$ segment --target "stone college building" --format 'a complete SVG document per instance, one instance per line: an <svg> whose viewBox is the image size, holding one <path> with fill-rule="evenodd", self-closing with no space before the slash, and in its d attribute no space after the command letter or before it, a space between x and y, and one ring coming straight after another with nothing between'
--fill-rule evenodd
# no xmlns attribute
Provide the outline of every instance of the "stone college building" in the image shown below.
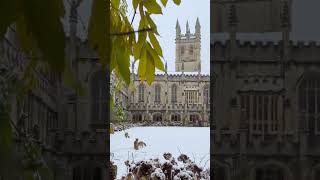
<svg viewBox="0 0 320 180"><path fill-rule="evenodd" d="M200 57L201 47L201 30L199 19L196 19L195 34L191 34L188 22L186 24L186 33L182 35L180 26L178 20L176 26L176 48L175 73L170 73L156 74L155 79L151 86L146 83L140 81L137 75L132 71L132 77L134 84L135 90L128 93L129 99L130 99L127 107L128 117L134 122L150 121L155 122L160 122L173 125L196 126L209 126L210 102L210 97L209 93L210 83L210 76L201 73L201 61ZM167 64L165 66L167 70Z"/></svg>

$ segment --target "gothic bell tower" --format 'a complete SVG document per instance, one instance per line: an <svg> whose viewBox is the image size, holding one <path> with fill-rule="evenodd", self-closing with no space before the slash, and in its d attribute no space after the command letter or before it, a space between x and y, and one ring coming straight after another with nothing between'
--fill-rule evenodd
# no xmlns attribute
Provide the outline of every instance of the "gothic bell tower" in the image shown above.
<svg viewBox="0 0 320 180"><path fill-rule="evenodd" d="M175 71L178 72L197 72L201 71L201 59L200 60L201 54L200 55L201 45L201 28L200 23L198 18L197 17L195 28L195 32L194 34L190 33L190 30L188 21L187 20L186 27L186 33L184 34L181 33L181 28L179 23L177 19L176 28L176 40L175 38L176 46L176 52L175 67Z"/></svg>

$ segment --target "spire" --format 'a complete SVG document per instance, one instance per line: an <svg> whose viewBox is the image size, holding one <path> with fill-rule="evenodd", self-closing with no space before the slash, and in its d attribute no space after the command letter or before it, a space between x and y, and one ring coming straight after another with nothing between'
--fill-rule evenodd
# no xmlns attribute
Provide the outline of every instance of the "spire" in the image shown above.
<svg viewBox="0 0 320 180"><path fill-rule="evenodd" d="M190 30L189 25L187 20L186 27L186 34L190 34Z"/></svg>
<svg viewBox="0 0 320 180"><path fill-rule="evenodd" d="M167 75L168 69L167 64L167 60L165 63L165 69Z"/></svg>
<svg viewBox="0 0 320 180"><path fill-rule="evenodd" d="M195 28L195 32L197 36L200 36L200 30L201 28L198 16L197 18Z"/></svg>
<svg viewBox="0 0 320 180"><path fill-rule="evenodd" d="M179 37L181 33L181 30L180 25L178 20L177 18L176 27L176 37Z"/></svg>

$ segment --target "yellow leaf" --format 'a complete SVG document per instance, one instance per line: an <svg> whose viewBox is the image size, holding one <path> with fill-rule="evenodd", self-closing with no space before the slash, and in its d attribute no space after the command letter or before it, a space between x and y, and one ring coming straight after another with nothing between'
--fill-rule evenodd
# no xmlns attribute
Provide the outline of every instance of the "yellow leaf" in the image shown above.
<svg viewBox="0 0 320 180"><path fill-rule="evenodd" d="M129 70L130 64L130 54L129 56L128 52L125 47L122 50L122 52L119 48L117 55L118 53L117 60L117 65L120 73L123 79L125 80L126 84L129 84L130 82L130 68Z"/></svg>
<svg viewBox="0 0 320 180"><path fill-rule="evenodd" d="M137 9L138 5L140 2L140 0L133 0L132 3L135 11Z"/></svg>
<svg viewBox="0 0 320 180"><path fill-rule="evenodd" d="M25 21L27 31L32 32L32 36L37 47L41 53L41 60L47 61L52 69L61 72L64 70L65 62L65 35L61 19L64 15L63 1L48 1L30 0L27 1L19 1L21 2L19 10Z"/></svg>
<svg viewBox="0 0 320 180"><path fill-rule="evenodd" d="M147 68L147 60L146 49L143 49L142 52L141 59L139 60L138 73L139 76L141 80L142 81L146 80L145 79Z"/></svg>
<svg viewBox="0 0 320 180"><path fill-rule="evenodd" d="M162 10L160 5L155 1L157 0L145 0L144 2L144 6L148 11L149 13L154 14L162 14Z"/></svg>
<svg viewBox="0 0 320 180"><path fill-rule="evenodd" d="M93 48L93 49L97 50L100 60L101 63L105 65L109 62L109 58L110 52L109 42L110 36L109 37L110 31L109 23L110 21L110 7L109 1L105 0L94 0L93 3L92 8L92 12L90 20L90 24L88 32L88 36L90 43Z"/></svg>
<svg viewBox="0 0 320 180"><path fill-rule="evenodd" d="M111 0L111 5L112 3L113 8L119 8L120 2L120 0Z"/></svg>
<svg viewBox="0 0 320 180"><path fill-rule="evenodd" d="M148 84L151 85L154 80L155 76L155 67L154 60L150 52L148 50L147 52L147 56L146 69L147 67L146 75L146 79Z"/></svg>
<svg viewBox="0 0 320 180"><path fill-rule="evenodd" d="M157 27L153 20L151 18L149 13L147 13L145 17L146 17L146 19L147 23L150 25L150 29L151 27L154 33L155 31L155 34L159 35L158 30L157 32Z"/></svg>
<svg viewBox="0 0 320 180"><path fill-rule="evenodd" d="M176 5L180 5L181 1L182 0L173 0L173 1Z"/></svg>
<svg viewBox="0 0 320 180"><path fill-rule="evenodd" d="M148 51L151 55L153 59L155 67L160 70L163 71L165 71L165 69L164 65L159 56L154 49L153 50L151 46L148 42L147 47Z"/></svg>
<svg viewBox="0 0 320 180"><path fill-rule="evenodd" d="M166 6L168 1L169 0L161 0L161 1L164 7L165 6Z"/></svg>
<svg viewBox="0 0 320 180"><path fill-rule="evenodd" d="M163 57L163 55L161 47L156 37L152 32L148 32L149 38L152 45L155 50L158 54L159 55L162 57Z"/></svg>
<svg viewBox="0 0 320 180"><path fill-rule="evenodd" d="M110 125L110 134L114 134L114 130Z"/></svg>

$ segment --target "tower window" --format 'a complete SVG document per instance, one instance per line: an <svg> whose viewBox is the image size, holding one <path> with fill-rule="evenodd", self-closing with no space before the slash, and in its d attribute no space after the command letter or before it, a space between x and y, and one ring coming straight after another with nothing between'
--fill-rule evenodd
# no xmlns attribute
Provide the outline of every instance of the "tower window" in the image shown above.
<svg viewBox="0 0 320 180"><path fill-rule="evenodd" d="M192 44L189 48L189 54L192 55L193 54L193 50L194 48Z"/></svg>

